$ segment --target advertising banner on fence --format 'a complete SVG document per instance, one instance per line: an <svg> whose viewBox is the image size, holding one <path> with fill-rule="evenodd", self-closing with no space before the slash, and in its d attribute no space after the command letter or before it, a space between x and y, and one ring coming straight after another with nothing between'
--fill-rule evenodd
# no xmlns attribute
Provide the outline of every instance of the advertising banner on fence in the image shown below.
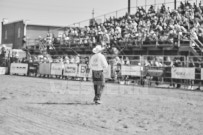
<svg viewBox="0 0 203 135"><path fill-rule="evenodd" d="M40 63L39 68L39 74L46 75L50 75L51 73L51 64L49 63Z"/></svg>
<svg viewBox="0 0 203 135"><path fill-rule="evenodd" d="M132 66L122 65L121 68L121 75L137 76L141 76L141 67L139 66Z"/></svg>
<svg viewBox="0 0 203 135"><path fill-rule="evenodd" d="M201 80L203 80L203 68L201 68Z"/></svg>
<svg viewBox="0 0 203 135"><path fill-rule="evenodd" d="M78 67L77 64L65 64L64 69L64 76L77 76L77 72L78 72L77 69L78 71Z"/></svg>
<svg viewBox="0 0 203 135"><path fill-rule="evenodd" d="M195 68L191 68L177 67L173 67L175 68L171 68L171 70L172 78L179 79L195 79Z"/></svg>
<svg viewBox="0 0 203 135"><path fill-rule="evenodd" d="M28 72L31 73L37 73L38 71L39 63L29 63L28 66Z"/></svg>
<svg viewBox="0 0 203 135"><path fill-rule="evenodd" d="M58 63L52 63L51 66L51 75L62 75L63 70L64 68L64 64Z"/></svg>
<svg viewBox="0 0 203 135"><path fill-rule="evenodd" d="M87 71L87 65L85 64L80 64L79 67L78 73L78 77L88 77L88 75L86 71Z"/></svg>
<svg viewBox="0 0 203 135"><path fill-rule="evenodd" d="M0 67L0 75L4 75L8 72L8 68L6 67Z"/></svg>
<svg viewBox="0 0 203 135"><path fill-rule="evenodd" d="M16 74L23 75L27 75L28 69L28 64L22 63L12 63L10 69L10 74Z"/></svg>
<svg viewBox="0 0 203 135"><path fill-rule="evenodd" d="M157 68L152 68L148 69L147 73L148 73L149 76L157 77L161 77L163 75L164 69L163 68L155 67Z"/></svg>

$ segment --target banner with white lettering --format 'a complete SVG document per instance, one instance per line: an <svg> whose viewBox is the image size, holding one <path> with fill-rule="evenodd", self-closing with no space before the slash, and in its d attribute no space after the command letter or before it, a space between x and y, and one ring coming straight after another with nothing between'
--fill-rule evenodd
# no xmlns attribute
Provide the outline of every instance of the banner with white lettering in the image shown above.
<svg viewBox="0 0 203 135"><path fill-rule="evenodd" d="M201 68L201 80L203 80L203 68Z"/></svg>
<svg viewBox="0 0 203 135"><path fill-rule="evenodd" d="M4 75L8 72L8 68L6 67L0 67L0 75Z"/></svg>
<svg viewBox="0 0 203 135"><path fill-rule="evenodd" d="M179 79L195 79L195 68L190 68L178 67L175 67L171 68L171 70L172 78Z"/></svg>
<svg viewBox="0 0 203 135"><path fill-rule="evenodd" d="M77 64L65 64L64 69L64 76L77 76L77 72L78 68Z"/></svg>
<svg viewBox="0 0 203 135"><path fill-rule="evenodd" d="M132 66L122 65L121 68L121 75L137 76L141 76L141 67L139 66Z"/></svg>
<svg viewBox="0 0 203 135"><path fill-rule="evenodd" d="M64 65L60 63L52 63L51 66L51 75L62 75L63 69L64 69Z"/></svg>
<svg viewBox="0 0 203 135"><path fill-rule="evenodd" d="M16 74L23 75L27 75L28 69L28 64L24 63L12 63L10 69L10 74Z"/></svg>
<svg viewBox="0 0 203 135"><path fill-rule="evenodd" d="M151 67L150 70L149 68L147 72L149 76L157 77L161 77L162 76L164 72L164 68L160 67Z"/></svg>
<svg viewBox="0 0 203 135"><path fill-rule="evenodd" d="M40 63L39 68L39 74L46 75L50 75L51 73L51 64L49 63Z"/></svg>

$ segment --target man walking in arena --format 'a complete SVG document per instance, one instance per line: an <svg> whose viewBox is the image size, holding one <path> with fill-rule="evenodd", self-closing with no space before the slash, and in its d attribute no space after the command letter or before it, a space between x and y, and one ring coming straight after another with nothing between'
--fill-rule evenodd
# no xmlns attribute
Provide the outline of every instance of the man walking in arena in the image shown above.
<svg viewBox="0 0 203 135"><path fill-rule="evenodd" d="M96 104L100 104L102 103L101 100L101 96L103 89L105 85L105 80L103 72L108 66L108 65L107 61L105 57L101 52L102 52L104 48L101 47L101 45L97 45L92 51L93 51L94 55L90 58L89 67L92 71L92 75L94 87L95 94L94 101Z"/></svg>

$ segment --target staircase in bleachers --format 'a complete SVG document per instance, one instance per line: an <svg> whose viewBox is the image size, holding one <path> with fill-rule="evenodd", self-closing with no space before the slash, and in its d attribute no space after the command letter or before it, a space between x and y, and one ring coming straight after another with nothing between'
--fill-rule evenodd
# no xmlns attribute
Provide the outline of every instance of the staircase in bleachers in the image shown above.
<svg viewBox="0 0 203 135"><path fill-rule="evenodd" d="M190 47L193 49L195 56L202 56L203 52L203 45L202 44L199 40L195 40L191 38L191 42Z"/></svg>

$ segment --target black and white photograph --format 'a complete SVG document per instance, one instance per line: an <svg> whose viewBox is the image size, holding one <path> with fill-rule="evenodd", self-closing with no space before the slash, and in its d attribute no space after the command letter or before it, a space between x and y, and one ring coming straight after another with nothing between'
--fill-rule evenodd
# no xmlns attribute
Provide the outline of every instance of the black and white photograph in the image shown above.
<svg viewBox="0 0 203 135"><path fill-rule="evenodd" d="M0 0L0 117L0 135L203 135L203 0L78 0Z"/></svg>

